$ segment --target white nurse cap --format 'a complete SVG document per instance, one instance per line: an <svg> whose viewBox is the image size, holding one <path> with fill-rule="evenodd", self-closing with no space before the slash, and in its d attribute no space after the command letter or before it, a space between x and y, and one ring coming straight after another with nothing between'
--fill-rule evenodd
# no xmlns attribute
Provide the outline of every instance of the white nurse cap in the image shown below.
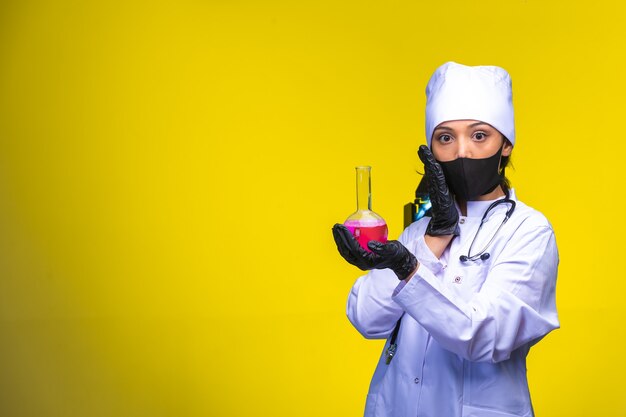
<svg viewBox="0 0 626 417"><path fill-rule="evenodd" d="M426 88L427 101L426 106L426 137L430 148L433 131L441 123L446 121L467 119L485 122L491 125L501 133L514 145L515 139L514 113L513 109L511 79L506 70L496 66L467 66L452 62L447 62L438 68L431 77Z"/></svg>

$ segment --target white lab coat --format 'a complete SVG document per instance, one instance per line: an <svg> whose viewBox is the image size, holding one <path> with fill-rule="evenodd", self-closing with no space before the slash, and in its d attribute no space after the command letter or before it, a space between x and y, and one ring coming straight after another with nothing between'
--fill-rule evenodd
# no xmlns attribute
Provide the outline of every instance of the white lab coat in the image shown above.
<svg viewBox="0 0 626 417"><path fill-rule="evenodd" d="M466 255L484 212L491 202L474 201L467 204L467 216L460 216L460 236L455 238L440 259L436 258L425 244L424 234L429 218L423 218L407 227L399 239L417 258L420 263L416 273L408 283L400 282L390 269L374 270L356 280L348 297L347 314L352 324L365 338L382 339L389 337L398 319L404 314L397 339L398 349L389 366L385 362L385 345L370 385L365 412L365 417L480 417L533 416L526 374L526 357L531 346L559 325L555 302L558 255L553 228L542 214L518 201L512 189L510 198L518 202L515 211L488 248L489 260L461 263L459 255ZM472 254L479 252L491 238L500 224L509 205L500 203L490 214L474 244Z"/></svg>

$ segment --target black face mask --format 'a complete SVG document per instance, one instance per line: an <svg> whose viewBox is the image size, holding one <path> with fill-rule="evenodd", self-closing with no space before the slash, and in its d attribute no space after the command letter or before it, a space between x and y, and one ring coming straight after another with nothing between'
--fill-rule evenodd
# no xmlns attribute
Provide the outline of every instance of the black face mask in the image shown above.
<svg viewBox="0 0 626 417"><path fill-rule="evenodd" d="M499 167L503 146L492 156L481 159L460 158L450 161L444 162L438 161L442 168L450 191L458 198L462 200L472 200L482 195L484 195L492 191L500 184L502 177L499 172Z"/></svg>

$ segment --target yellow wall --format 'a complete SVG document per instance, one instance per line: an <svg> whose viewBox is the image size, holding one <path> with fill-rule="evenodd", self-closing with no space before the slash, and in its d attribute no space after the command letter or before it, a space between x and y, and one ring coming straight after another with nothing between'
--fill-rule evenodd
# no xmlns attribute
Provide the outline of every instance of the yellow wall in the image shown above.
<svg viewBox="0 0 626 417"><path fill-rule="evenodd" d="M420 165L415 151L424 140L424 87L433 70L448 59L471 65L494 64L507 68L513 77L518 136L510 175L520 198L548 215L555 228L561 255L558 298L562 327L533 348L528 364L537 416L626 416L624 340L626 312L621 185L624 177L624 10L618 1L334 1L107 1L97 2L26 0L0 2L0 416L33 416L359 416L362 412L367 386L383 342L363 340L345 319L345 297L359 273L337 255L330 229L354 210L354 165L373 165L373 208L387 219L392 238L402 231L402 205L412 198Z"/></svg>

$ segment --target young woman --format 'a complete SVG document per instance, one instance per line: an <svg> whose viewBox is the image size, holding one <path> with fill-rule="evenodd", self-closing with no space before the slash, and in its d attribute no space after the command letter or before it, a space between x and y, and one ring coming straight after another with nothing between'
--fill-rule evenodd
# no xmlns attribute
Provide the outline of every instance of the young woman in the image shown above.
<svg viewBox="0 0 626 417"><path fill-rule="evenodd" d="M558 255L553 228L542 214L519 201L509 186L504 172L515 143L515 135L510 76L503 68L491 66L469 67L449 61L434 72L427 86L426 125L427 147L422 145L418 152L423 163L432 205L431 217L425 217L410 225L396 241L369 243L370 252L363 250L345 227L338 224L332 228L339 253L350 263L369 272L355 282L348 297L347 314L352 324L365 338L388 338L373 376L366 402L365 416L414 417L480 417L533 416L526 374L526 357L531 346L559 326L555 302Z"/></svg>

